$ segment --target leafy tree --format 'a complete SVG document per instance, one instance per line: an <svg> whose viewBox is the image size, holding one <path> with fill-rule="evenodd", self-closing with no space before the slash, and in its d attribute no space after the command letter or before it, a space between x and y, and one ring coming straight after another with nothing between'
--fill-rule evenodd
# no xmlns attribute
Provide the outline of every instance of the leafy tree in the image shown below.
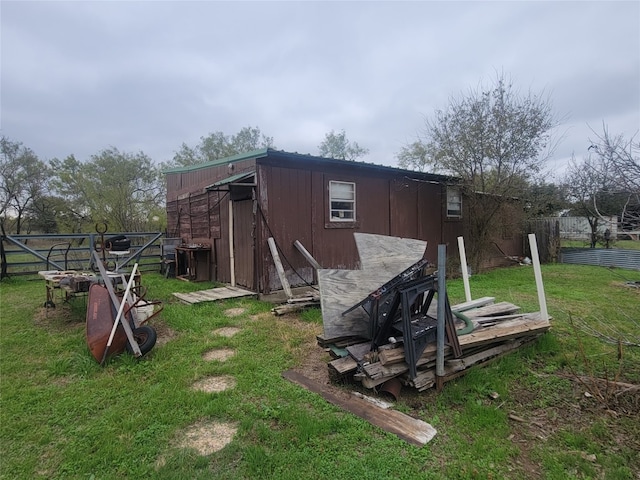
<svg viewBox="0 0 640 480"><path fill-rule="evenodd" d="M460 179L460 188L464 197L470 263L478 271L498 228L495 221L510 202L522 195L523 187L536 177L552 150L551 131L556 124L549 101L531 93L520 95L502 73L489 88L472 90L465 96L450 99L447 109L436 111L433 119L427 119L418 141L403 148L397 156L402 167L446 173Z"/></svg>
<svg viewBox="0 0 640 480"><path fill-rule="evenodd" d="M15 142L2 135L0 142L1 155L0 160L0 217L4 223L8 216L15 218L15 230L17 234L21 232L26 215L35 200L43 196L46 192L49 175L47 165L38 159L34 152L20 142Z"/></svg>
<svg viewBox="0 0 640 480"><path fill-rule="evenodd" d="M152 220L150 214L156 215L164 200L164 186L159 168L142 152L134 154L122 152L113 147L92 156L88 162L80 162L72 155L61 161L54 158L51 163L56 175L55 186L58 194L65 199L68 208L67 219L75 223L74 230L100 222L107 222L110 231L145 231Z"/></svg>
<svg viewBox="0 0 640 480"><path fill-rule="evenodd" d="M551 183L547 183L543 180L525 185L521 198L525 200L525 208L528 215L533 218L547 216L551 216L556 214L560 211L569 208L566 189L564 186Z"/></svg>
<svg viewBox="0 0 640 480"><path fill-rule="evenodd" d="M358 143L349 141L344 130L338 133L332 130L325 135L325 139L323 141L318 147L320 156L330 158L341 159L350 161L354 161L359 158L368 154L369 150L360 146Z"/></svg>
<svg viewBox="0 0 640 480"><path fill-rule="evenodd" d="M184 142L174 156L173 163L176 166L187 166L223 158L263 148L274 148L272 137L268 137L261 133L260 128L247 126L234 135L227 135L220 131L211 133L205 137L201 137L199 144L194 147L189 147Z"/></svg>

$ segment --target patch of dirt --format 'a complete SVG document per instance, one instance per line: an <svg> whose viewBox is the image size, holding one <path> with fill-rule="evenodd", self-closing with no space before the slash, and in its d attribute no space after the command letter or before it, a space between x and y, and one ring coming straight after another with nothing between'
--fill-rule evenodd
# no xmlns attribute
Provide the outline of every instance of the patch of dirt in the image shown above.
<svg viewBox="0 0 640 480"><path fill-rule="evenodd" d="M318 345L316 336L322 333L323 329L322 325L315 324L301 321L295 314L286 315L279 317L275 317L271 314L267 314L279 322L283 322L300 330L305 332L305 342L297 348L302 353L300 363L292 369L298 372L320 384L325 385L332 385L329 375L328 364L332 359L331 355L322 347Z"/></svg>
<svg viewBox="0 0 640 480"><path fill-rule="evenodd" d="M239 307L240 308L231 308L224 311L224 314L228 317L236 317L241 315L245 313L247 309Z"/></svg>
<svg viewBox="0 0 640 480"><path fill-rule="evenodd" d="M74 330L84 326L84 318L78 319L68 304L58 304L55 308L51 307L50 308L42 307L37 310L34 314L34 323L36 326L44 328L50 331L58 331L56 332Z"/></svg>
<svg viewBox="0 0 640 480"><path fill-rule="evenodd" d="M223 327L213 331L214 334L219 335L225 337L231 337L235 335L241 331L241 329L237 327Z"/></svg>
<svg viewBox="0 0 640 480"><path fill-rule="evenodd" d="M232 441L237 431L237 425L230 423L218 422L206 420L202 421L190 426L182 433L178 443L179 448L188 448L196 450L200 455L207 456L220 450Z"/></svg>
<svg viewBox="0 0 640 480"><path fill-rule="evenodd" d="M166 344L170 341L175 339L178 337L178 333L170 327L163 321L154 319L149 324L156 330L157 336L156 346L161 346Z"/></svg>
<svg viewBox="0 0 640 480"><path fill-rule="evenodd" d="M215 393L224 391L235 387L236 383L236 379L231 376L210 376L202 379L194 383L192 387L194 390L201 391L208 393Z"/></svg>
<svg viewBox="0 0 640 480"><path fill-rule="evenodd" d="M304 358L301 364L294 369L305 376L323 385L330 385L331 383L329 377L328 364L331 360L331 356L321 347L314 341L308 345L307 355Z"/></svg>
<svg viewBox="0 0 640 480"><path fill-rule="evenodd" d="M231 349L215 349L207 351L203 355L203 359L209 361L225 361L234 356L236 352Z"/></svg>

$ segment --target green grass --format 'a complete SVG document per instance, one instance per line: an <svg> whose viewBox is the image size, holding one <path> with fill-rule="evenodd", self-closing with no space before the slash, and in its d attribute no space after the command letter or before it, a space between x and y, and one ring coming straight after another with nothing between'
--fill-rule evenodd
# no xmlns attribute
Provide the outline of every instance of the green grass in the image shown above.
<svg viewBox="0 0 640 480"><path fill-rule="evenodd" d="M640 242L632 240L616 240L610 242L610 247L616 249L640 250ZM590 242L586 240L573 240L561 239L561 247L582 248L590 248ZM599 248L605 248L605 243L599 242L596 247Z"/></svg>
<svg viewBox="0 0 640 480"><path fill-rule="evenodd" d="M624 346L622 359L618 359L618 347L584 333L578 326L614 325L631 338L633 321L639 322L640 291L624 286L625 279L640 280L640 272L567 265L542 266L549 311L553 318L553 329L533 344L445 385L442 393L404 390L397 409L429 422L439 430L434 440L422 448L414 447L281 378L281 372L304 362L323 326L319 310L309 310L298 316L273 317L268 304L249 299L192 305L177 303L171 293L212 287L146 274L142 277L151 298L164 300L166 308L154 322L159 331L172 331L172 340L156 347L140 361L125 354L100 367L90 355L84 337L84 301L80 298L46 313L41 307L45 293L42 281L13 278L0 282L0 478L88 478L229 479L245 478L320 479L351 478L636 478L640 473L638 457L640 422L638 412L610 414L571 379L572 372L640 383L640 348ZM514 267L471 277L472 297L491 296L520 305L526 311L538 311L532 267ZM233 441L220 451L206 456L178 445L185 428L202 421L230 422L238 429ZM235 376L237 387L220 393L192 391L193 382L210 375ZM236 354L225 362L203 360L203 353L217 347L234 349ZM453 303L464 300L461 280L447 282ZM238 326L241 333L229 338L213 334L216 328ZM230 308L244 308L238 317L224 313ZM525 423L513 422L510 414L526 419ZM488 396L493 392L500 394L496 401Z"/></svg>

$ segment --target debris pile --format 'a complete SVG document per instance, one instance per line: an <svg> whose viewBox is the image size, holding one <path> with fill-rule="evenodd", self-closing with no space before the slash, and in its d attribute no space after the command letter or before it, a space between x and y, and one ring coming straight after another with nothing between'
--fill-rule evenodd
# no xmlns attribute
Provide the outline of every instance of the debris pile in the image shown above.
<svg viewBox="0 0 640 480"><path fill-rule="evenodd" d="M541 312L520 313L520 307L508 302L496 302L494 297L486 297L451 306L444 288L438 295L438 280L433 268L424 258L426 242L415 240L356 233L355 238L361 261L361 270L318 270L324 329L324 335L318 337L318 344L330 351L335 358L328 365L330 377L335 380L353 377L368 388L380 388L394 393L393 384L399 382L422 391L461 375L471 366L481 364L529 343L550 328L549 320ZM439 320L444 327L446 343L441 353L444 367L440 375L436 375L437 352L436 339Z"/></svg>

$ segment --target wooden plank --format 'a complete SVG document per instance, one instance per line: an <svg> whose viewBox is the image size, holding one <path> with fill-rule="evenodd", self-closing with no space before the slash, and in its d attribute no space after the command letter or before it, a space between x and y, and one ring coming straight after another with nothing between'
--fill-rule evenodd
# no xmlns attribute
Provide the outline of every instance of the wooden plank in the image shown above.
<svg viewBox="0 0 640 480"><path fill-rule="evenodd" d="M281 305L273 308L271 310L272 313L278 316L285 315L285 314L298 312L306 309L318 306L318 302L308 301L310 302L302 302L290 304Z"/></svg>
<svg viewBox="0 0 640 480"><path fill-rule="evenodd" d="M334 360L328 363L328 367L336 372L341 375L343 375L356 370L358 365L354 359L349 356L345 356Z"/></svg>
<svg viewBox="0 0 640 480"><path fill-rule="evenodd" d="M331 403L379 427L388 432L396 435L409 443L419 446L423 446L433 439L437 432L434 427L423 421L392 409L385 409L353 395L341 396L327 387L316 382L295 371L290 370L283 373L284 378L305 388L314 393L318 394Z"/></svg>
<svg viewBox="0 0 640 480"><path fill-rule="evenodd" d="M193 301L193 297L191 297L187 294L179 293L173 293L174 296L183 302L188 304L197 303L197 301L195 302Z"/></svg>
<svg viewBox="0 0 640 480"><path fill-rule="evenodd" d="M550 323L540 319L539 314L535 313L529 313L515 319L507 320L495 325L479 328L470 334L457 337L462 348L465 353L474 348L494 342L499 342L520 336L525 336L535 332L542 332L550 329ZM379 352L379 360L382 365L387 366L397 363L404 362L404 348L400 347L393 349L384 349ZM418 366L430 360L435 356L436 347L435 344L428 344L418 362ZM450 355L450 347L445 347L445 355Z"/></svg>
<svg viewBox="0 0 640 480"><path fill-rule="evenodd" d="M463 374L465 370L475 365L488 363L509 353L534 340L539 335L530 335L532 336L523 337L514 341L509 341L505 344L470 355L461 359L454 359L445 363L445 382L457 378ZM407 383L422 391L431 388L435 385L436 381L435 369L421 371L413 381L406 379Z"/></svg>
<svg viewBox="0 0 640 480"><path fill-rule="evenodd" d="M280 259L275 241L272 237L268 237L268 244L275 264L278 275L284 290L286 294L287 298L292 298L293 296L289 283L286 277L285 271Z"/></svg>
<svg viewBox="0 0 640 480"><path fill-rule="evenodd" d="M362 343L365 339L363 337L355 336L357 337L352 336L336 337L331 338L327 338L322 334L318 334L316 338L318 345L322 347L326 347L331 345L335 345L340 347L344 347L358 343Z"/></svg>
<svg viewBox="0 0 640 480"><path fill-rule="evenodd" d="M363 342L365 343L354 344L356 345L347 346L346 351L357 361L362 361L367 354L371 351L371 342Z"/></svg>
<svg viewBox="0 0 640 480"><path fill-rule="evenodd" d="M500 302L498 303L477 308L466 311L464 313L467 317L473 319L479 317L513 314L519 311L520 307L511 303L507 302Z"/></svg>
<svg viewBox="0 0 640 480"><path fill-rule="evenodd" d="M481 298L466 302L454 305L450 308L454 311L461 312L475 308L477 308L494 303L496 297L481 297Z"/></svg>
<svg viewBox="0 0 640 480"><path fill-rule="evenodd" d="M311 265L317 270L322 268L322 267L315 259L306 249L299 240L294 241L294 245Z"/></svg>
<svg viewBox="0 0 640 480"><path fill-rule="evenodd" d="M256 293L248 290L235 287L220 287L216 288L187 293L173 293L174 296L184 302L190 304L222 300L232 298L237 298L245 296L251 296L256 295Z"/></svg>

